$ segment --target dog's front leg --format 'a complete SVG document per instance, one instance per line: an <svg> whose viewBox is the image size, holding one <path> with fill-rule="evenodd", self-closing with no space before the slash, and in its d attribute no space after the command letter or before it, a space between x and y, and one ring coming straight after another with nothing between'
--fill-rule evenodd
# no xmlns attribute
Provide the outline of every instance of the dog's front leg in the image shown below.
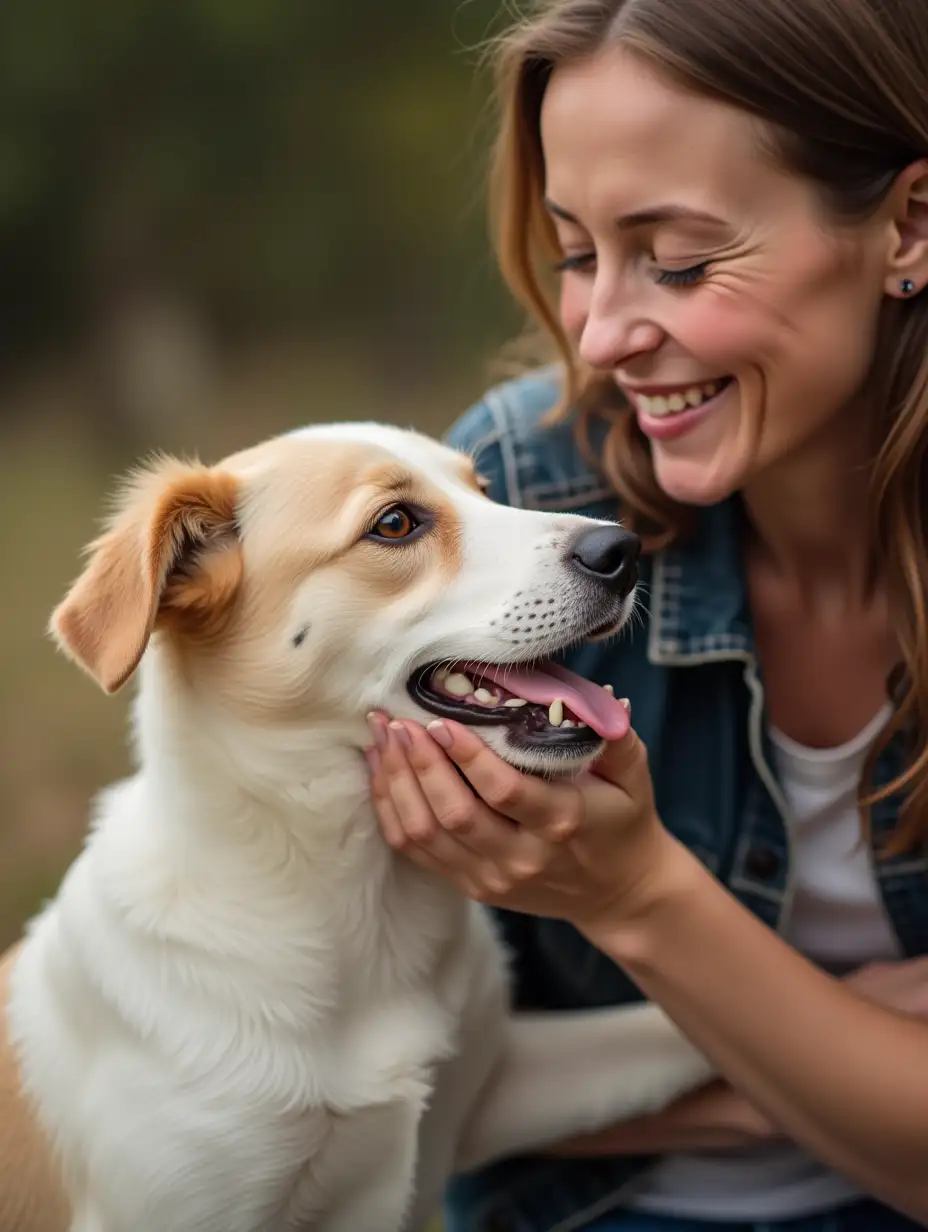
<svg viewBox="0 0 928 1232"><path fill-rule="evenodd" d="M711 1078L714 1070L656 1005L647 1004L590 1011L513 1015L509 1020L502 1055L465 1130L456 1162L456 1170L465 1171L501 1157L529 1151L664 1108L677 1097Z"/></svg>

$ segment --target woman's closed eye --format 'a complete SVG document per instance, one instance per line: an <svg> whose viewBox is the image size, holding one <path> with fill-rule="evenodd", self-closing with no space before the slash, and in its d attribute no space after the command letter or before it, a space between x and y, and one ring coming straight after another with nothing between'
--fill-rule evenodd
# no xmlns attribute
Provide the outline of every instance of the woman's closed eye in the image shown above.
<svg viewBox="0 0 928 1232"><path fill-rule="evenodd" d="M590 251L567 256L553 266L555 273L574 272L580 272L591 270L595 263L596 257L595 252Z"/></svg>
<svg viewBox="0 0 928 1232"><path fill-rule="evenodd" d="M659 268L654 271L654 281L659 285L675 287L688 287L693 286L703 281L708 271L709 263L704 261L685 268L676 270Z"/></svg>
<svg viewBox="0 0 928 1232"><path fill-rule="evenodd" d="M658 285L673 287L687 287L694 286L703 281L708 272L710 262L704 261L682 269L656 268L652 274L653 279ZM595 267L596 253L591 251L568 255L554 265L555 273L576 272L592 272Z"/></svg>

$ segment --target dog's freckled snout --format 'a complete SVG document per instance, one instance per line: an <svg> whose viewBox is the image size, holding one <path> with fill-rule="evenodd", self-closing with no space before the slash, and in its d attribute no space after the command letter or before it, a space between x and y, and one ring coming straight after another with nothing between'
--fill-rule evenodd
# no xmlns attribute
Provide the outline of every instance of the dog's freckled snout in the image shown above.
<svg viewBox="0 0 928 1232"><path fill-rule="evenodd" d="M621 527L609 525L583 531L571 544L569 558L571 565L583 573L596 579L612 593L623 598L630 594L638 579L638 563L641 547L640 539L636 534Z"/></svg>

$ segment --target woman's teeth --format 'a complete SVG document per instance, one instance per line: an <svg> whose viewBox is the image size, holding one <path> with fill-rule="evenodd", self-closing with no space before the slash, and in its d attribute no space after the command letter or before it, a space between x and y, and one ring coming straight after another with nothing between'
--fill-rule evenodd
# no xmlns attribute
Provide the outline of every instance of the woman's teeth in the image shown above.
<svg viewBox="0 0 928 1232"><path fill-rule="evenodd" d="M634 401L639 411L652 417L662 417L697 407L717 394L725 382L716 380L700 385L695 385L669 395L660 395L650 396L639 394L634 395Z"/></svg>

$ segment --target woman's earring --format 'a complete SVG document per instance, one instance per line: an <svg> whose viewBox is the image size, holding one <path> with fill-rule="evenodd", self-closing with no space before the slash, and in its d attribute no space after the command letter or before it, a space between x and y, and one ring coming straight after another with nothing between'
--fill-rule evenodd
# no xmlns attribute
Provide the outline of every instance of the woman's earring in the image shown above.
<svg viewBox="0 0 928 1232"><path fill-rule="evenodd" d="M916 284L911 278L903 278L900 283L900 288L903 295L908 296L912 295L916 289Z"/></svg>

